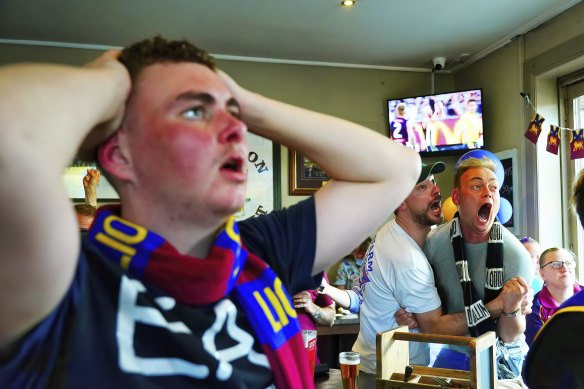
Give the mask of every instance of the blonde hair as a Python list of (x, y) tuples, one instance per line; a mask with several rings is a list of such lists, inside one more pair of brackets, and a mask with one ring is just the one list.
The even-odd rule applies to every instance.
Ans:
[(496, 164), (490, 158), (486, 157), (478, 158), (470, 157), (460, 162), (456, 168), (455, 172), (454, 181), (454, 188), (460, 188), (461, 176), (468, 170), (472, 168), (485, 168), (490, 170), (496, 174)]
[(540, 269), (544, 264), (544, 260), (547, 255), (553, 252), (562, 251), (564, 251), (570, 255), (575, 262), (577, 262), (575, 254), (570, 250), (564, 248), (552, 247), (543, 251), (541, 255), (540, 256), (539, 263)]

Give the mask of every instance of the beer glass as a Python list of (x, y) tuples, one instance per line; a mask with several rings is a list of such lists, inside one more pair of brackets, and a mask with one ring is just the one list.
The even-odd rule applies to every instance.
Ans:
[(341, 373), (342, 381), (342, 385), (343, 389), (356, 389), (358, 386), (358, 382), (360, 362), (360, 354), (357, 352), (341, 352), (339, 355), (339, 362)]
[(316, 350), (317, 330), (302, 330), (302, 334), (304, 342), (305, 349), (307, 350), (309, 362), (311, 369), (312, 374), (314, 377), (315, 364)]

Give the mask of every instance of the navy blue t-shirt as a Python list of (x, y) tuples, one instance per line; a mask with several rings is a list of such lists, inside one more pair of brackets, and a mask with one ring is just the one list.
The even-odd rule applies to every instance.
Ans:
[[(58, 307), (44, 320), (23, 338), (15, 355), (0, 366), (0, 388), (69, 387), (73, 388), (132, 387), (213, 387), (232, 388), (265, 388), (271, 385), (273, 378), (266, 358), (246, 316), (236, 299), (230, 296), (214, 304), (198, 307), (182, 304), (129, 276), (117, 265), (103, 256), (89, 241), (84, 240), (77, 270), (71, 287)], [(289, 208), (238, 223), (243, 243), (252, 252), (269, 264), (292, 295), (302, 290), (313, 289), (316, 285), (311, 275), (316, 245), (315, 201), (311, 198)]]

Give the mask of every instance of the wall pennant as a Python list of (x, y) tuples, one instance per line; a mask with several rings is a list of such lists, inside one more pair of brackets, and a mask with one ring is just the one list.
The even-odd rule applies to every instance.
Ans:
[(570, 144), (571, 155), (571, 159), (577, 159), (584, 158), (584, 129), (577, 130), (571, 130), (572, 138)]
[(525, 137), (533, 143), (536, 144), (539, 136), (542, 130), (541, 127), (545, 119), (538, 114), (536, 113), (534, 117), (529, 124), (526, 132), (525, 133)]
[(552, 125), (550, 125), (550, 131), (548, 135), (547, 145), (546, 150), (551, 153), (557, 155), (558, 155), (559, 146), (560, 142), (561, 135), (560, 131), (560, 127)]

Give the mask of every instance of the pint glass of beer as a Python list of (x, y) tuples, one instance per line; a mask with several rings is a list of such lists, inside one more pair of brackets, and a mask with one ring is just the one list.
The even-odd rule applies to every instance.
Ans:
[(341, 352), (339, 355), (339, 363), (341, 372), (343, 389), (356, 389), (358, 386), (358, 382), (360, 362), (360, 354), (357, 352)]
[(309, 362), (311, 369), (312, 374), (314, 377), (315, 363), (316, 353), (316, 349), (317, 331), (315, 330), (302, 330), (303, 337), (305, 349), (307, 350)]

